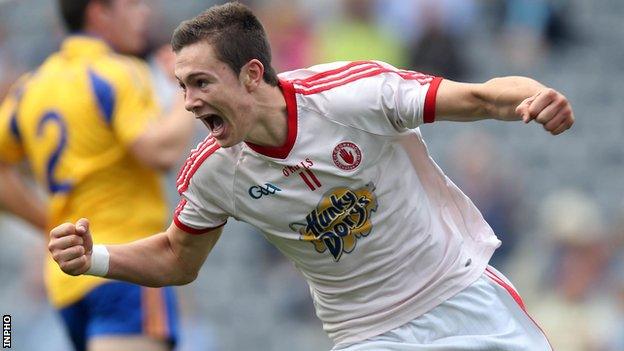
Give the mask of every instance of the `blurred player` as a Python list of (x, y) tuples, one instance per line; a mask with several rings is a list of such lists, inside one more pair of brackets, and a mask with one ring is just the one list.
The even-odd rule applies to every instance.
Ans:
[[(66, 38), (59, 52), (53, 54), (35, 71), (18, 82), (0, 108), (0, 160), (3, 172), (12, 174), (8, 166), (28, 160), (38, 181), (46, 188), (49, 195), (48, 212), (48, 229), (65, 221), (73, 221), (87, 213), (97, 231), (95, 240), (108, 243), (121, 243), (143, 238), (166, 227), (167, 211), (159, 172), (172, 167), (181, 156), (193, 134), (194, 119), (184, 108), (184, 100), (179, 96), (169, 116), (163, 116), (156, 102), (147, 65), (139, 59), (121, 54), (138, 54), (144, 51), (148, 8), (141, 0), (59, 0), (59, 8), (71, 35)], [(60, 312), (77, 350), (169, 350), (176, 337), (176, 309), (172, 288), (153, 289), (127, 283), (109, 281), (93, 276), (72, 277), (65, 275), (50, 258), (46, 270), (46, 284), (51, 302)], [(31, 199), (33, 194), (20, 190), (3, 199), (9, 208), (23, 217), (37, 210), (38, 205)], [(3, 177), (2, 182), (17, 180), (13, 172), (13, 177)], [(29, 221), (41, 226), (40, 216)]]
[(39, 195), (34, 193), (21, 178), (22, 176), (17, 170), (0, 160), (0, 210), (6, 210), (28, 222), (36, 228), (41, 230), (47, 241), (48, 237), (44, 231), (48, 228), (47, 224), (46, 207), (42, 202)]
[(184, 92), (187, 106), (213, 133), (191, 154), (178, 176), (178, 190), (183, 196), (167, 231), (126, 245), (94, 245), (91, 233), (98, 234), (87, 219), (64, 224), (51, 231), (50, 251), (65, 273), (99, 275), (149, 286), (184, 284), (193, 281), (230, 215), (255, 226), (297, 266), (309, 284), (316, 311), (337, 350), (551, 350), (545, 336), (526, 313), (520, 297), (505, 277), (487, 264), (499, 241), (472, 202), (447, 178), (429, 156), (417, 126), (436, 120), (471, 121), (486, 118), (540, 123), (552, 134), (560, 134), (574, 123), (573, 111), (564, 95), (525, 77), (502, 77), (479, 84), (460, 83), (400, 69), (378, 61), (336, 62), (276, 75), (271, 66), (271, 54), (263, 28), (251, 11), (236, 2), (210, 9), (177, 27), (172, 42), (176, 57), (176, 73)]

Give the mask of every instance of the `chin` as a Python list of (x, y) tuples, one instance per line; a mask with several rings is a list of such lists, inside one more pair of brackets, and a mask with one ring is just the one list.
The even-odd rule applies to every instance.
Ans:
[(225, 139), (217, 139), (217, 143), (223, 148), (228, 148), (236, 145), (240, 143), (240, 141), (237, 141)]
[(238, 145), (243, 142), (240, 141), (238, 142), (232, 143), (224, 145), (222, 145), (223, 148), (227, 148)]

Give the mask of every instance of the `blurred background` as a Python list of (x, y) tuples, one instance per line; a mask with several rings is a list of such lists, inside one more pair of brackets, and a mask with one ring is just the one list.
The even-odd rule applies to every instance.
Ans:
[[(465, 124), (441, 122), (421, 127), (433, 157), (447, 174), (475, 202), (503, 242), (491, 263), (510, 277), (525, 300), (529, 310), (548, 335), (556, 350), (624, 351), (624, 115), (624, 0), (319, 0), (313, 1), (261, 0), (247, 2), (263, 20), (272, 44), (275, 68), (282, 71), (328, 61), (358, 59), (379, 59), (401, 67), (463, 81), (480, 82), (499, 75), (527, 75), (559, 90), (571, 100), (577, 119), (573, 129), (554, 138), (538, 125), (487, 121)], [(332, 346), (315, 316), (307, 286), (290, 263), (284, 260), (254, 229), (231, 219), (221, 240), (208, 259), (196, 283), (178, 289), (181, 296), (182, 338), (179, 351), (218, 350), (327, 350)], [(0, 313), (13, 316), (13, 347), (20, 351), (65, 351), (70, 349), (59, 320), (46, 301), (41, 270), (47, 243), (30, 227), (0, 210)], [(53, 0), (0, 0), (0, 98), (18, 75), (34, 68), (49, 54), (58, 48), (64, 34)], [(151, 62), (162, 104), (166, 107), (177, 90), (163, 72), (162, 48), (179, 22), (220, 1), (153, 1), (149, 51), (144, 56)], [(168, 180), (172, 207), (177, 202), (172, 174)], [(198, 126), (198, 141), (208, 131)]]

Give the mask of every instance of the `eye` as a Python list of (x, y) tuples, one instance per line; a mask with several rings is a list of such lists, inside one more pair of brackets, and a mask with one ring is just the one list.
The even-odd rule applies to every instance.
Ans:
[(207, 80), (199, 79), (196, 83), (199, 88), (202, 89), (207, 88), (209, 84)]
[(180, 89), (184, 92), (186, 91), (186, 86), (184, 85), (185, 84), (179, 81), (178, 84)]

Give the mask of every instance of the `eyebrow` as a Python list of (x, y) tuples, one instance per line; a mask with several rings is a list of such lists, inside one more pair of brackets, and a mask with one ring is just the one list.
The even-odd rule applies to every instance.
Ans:
[[(186, 80), (190, 80), (196, 77), (201, 75), (206, 76), (209, 78), (213, 79), (215, 78), (214, 75), (211, 74), (206, 72), (193, 72), (186, 77)], [(176, 79), (177, 77), (178, 81), (182, 82), (182, 78), (181, 80), (176, 74)]]

